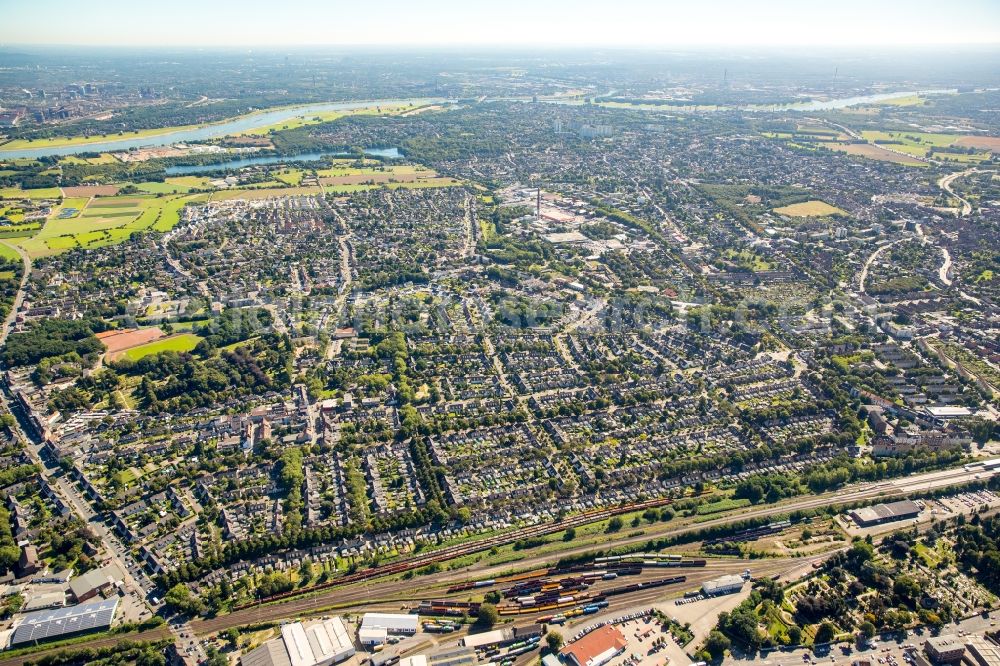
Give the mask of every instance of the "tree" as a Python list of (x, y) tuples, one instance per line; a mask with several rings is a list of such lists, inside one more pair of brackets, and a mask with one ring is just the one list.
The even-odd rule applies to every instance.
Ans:
[(313, 566), (311, 561), (307, 558), (301, 562), (299, 569), (300, 583), (303, 586), (309, 585), (313, 577)]
[(830, 621), (824, 621), (818, 628), (815, 636), (814, 643), (819, 644), (831, 642), (834, 638), (836, 634), (836, 628)]
[(188, 587), (182, 583), (178, 583), (168, 590), (164, 598), (164, 602), (168, 605), (172, 607), (178, 612), (183, 614), (196, 615), (204, 612), (204, 606), (200, 600), (192, 594)]
[(575, 528), (571, 527), (566, 530), (565, 531), (562, 539), (564, 542), (568, 542), (573, 541), (576, 537), (576, 532)]
[(789, 640), (792, 645), (800, 645), (802, 640), (802, 631), (800, 627), (796, 625), (792, 625), (788, 631)]
[(871, 639), (875, 636), (876, 632), (876, 627), (872, 622), (868, 621), (863, 621), (859, 627), (860, 634), (867, 640)]
[(713, 659), (722, 659), (727, 651), (731, 648), (731, 640), (718, 630), (712, 630), (706, 639), (705, 648)]
[(624, 525), (623, 521), (620, 517), (616, 516), (610, 519), (607, 526), (606, 532), (610, 533), (620, 531)]
[(549, 631), (545, 638), (547, 646), (552, 653), (557, 653), (562, 646), (564, 641), (563, 637), (559, 632), (553, 631)]
[(482, 603), (477, 613), (477, 619), (476, 624), (487, 629), (493, 627), (499, 620), (499, 614), (495, 605), (488, 603)]

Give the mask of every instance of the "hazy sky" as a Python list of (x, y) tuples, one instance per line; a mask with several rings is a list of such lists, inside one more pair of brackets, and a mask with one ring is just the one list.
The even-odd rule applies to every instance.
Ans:
[(475, 45), (740, 46), (829, 46), (941, 44), (1000, 44), (1000, 0), (365, 0), (158, 0), (0, 0), (0, 44), (173, 45), (177, 46), (250, 45)]

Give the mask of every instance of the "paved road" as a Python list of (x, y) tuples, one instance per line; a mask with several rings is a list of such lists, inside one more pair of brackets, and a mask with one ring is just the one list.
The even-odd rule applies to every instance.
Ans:
[(32, 266), (31, 261), (29, 256), (21, 247), (6, 241), (0, 240), (1, 243), (18, 253), (22, 261), (23, 267), (21, 280), (14, 301), (8, 314), (3, 323), (2, 331), (0, 331), (0, 348), (4, 345), (22, 302), (23, 302), (25, 286), (31, 272)]
[(959, 178), (978, 171), (975, 167), (967, 170), (946, 175), (937, 181), (938, 186), (952, 197), (961, 202), (961, 207), (957, 216), (966, 216), (970, 214), (972, 210), (971, 204), (964, 198), (954, 192), (951, 187), (952, 183)]

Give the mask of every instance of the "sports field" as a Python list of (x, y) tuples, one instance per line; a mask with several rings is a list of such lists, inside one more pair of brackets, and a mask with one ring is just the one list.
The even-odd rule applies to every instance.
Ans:
[(819, 200), (806, 201), (774, 209), (774, 212), (784, 215), (795, 217), (821, 217), (835, 214), (846, 215), (848, 214), (843, 210)]
[(156, 327), (149, 328), (112, 330), (99, 333), (96, 336), (106, 348), (108, 357), (111, 358), (128, 349), (149, 343), (153, 341), (164, 337), (163, 331)]
[(144, 344), (130, 348), (123, 352), (124, 357), (134, 361), (149, 355), (167, 351), (184, 352), (193, 350), (202, 338), (192, 333), (181, 333), (172, 336), (163, 338)]

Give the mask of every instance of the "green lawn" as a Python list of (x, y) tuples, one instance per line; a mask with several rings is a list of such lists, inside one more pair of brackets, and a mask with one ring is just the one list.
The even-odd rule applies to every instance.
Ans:
[(7, 259), (7, 260), (21, 262), (20, 256), (17, 251), (5, 243), (0, 242), (0, 258)]
[(191, 333), (182, 333), (157, 340), (128, 350), (124, 352), (124, 356), (131, 360), (138, 360), (146, 356), (167, 351), (184, 352), (193, 350), (198, 343), (203, 338)]

